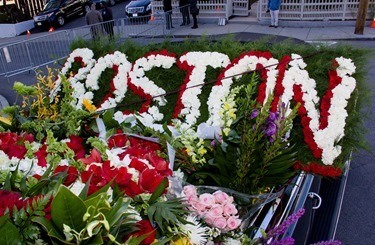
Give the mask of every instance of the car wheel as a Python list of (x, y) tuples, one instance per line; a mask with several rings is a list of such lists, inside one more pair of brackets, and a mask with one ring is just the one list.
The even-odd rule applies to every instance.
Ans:
[(63, 26), (65, 24), (65, 20), (64, 16), (60, 15), (57, 17), (57, 22), (59, 26)]

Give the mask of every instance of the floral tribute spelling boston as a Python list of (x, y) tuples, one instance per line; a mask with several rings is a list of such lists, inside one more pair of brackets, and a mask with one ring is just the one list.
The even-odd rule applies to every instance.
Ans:
[(205, 42), (153, 45), (141, 48), (134, 45), (119, 46), (117, 51), (97, 47), (87, 48), (87, 43), (73, 50), (60, 71), (49, 69), (46, 75), (38, 73), (36, 85), (28, 86), (16, 81), (13, 88), (22, 98), (22, 102), (2, 109), (0, 141), (0, 231), (0, 244), (260, 244), (292, 244), (293, 238), (280, 238), (286, 227), (303, 215), (304, 209), (299, 210), (275, 227), (262, 228), (262, 236), (253, 237), (257, 222), (252, 222), (255, 213), (263, 206), (281, 196), (285, 187), (301, 171), (329, 177), (339, 176), (354, 146), (360, 145), (362, 124), (358, 112), (366, 93), (363, 83), (363, 52), (349, 47), (333, 48), (291, 45), (276, 44), (272, 47), (264, 43), (240, 43), (224, 40), (211, 45)]

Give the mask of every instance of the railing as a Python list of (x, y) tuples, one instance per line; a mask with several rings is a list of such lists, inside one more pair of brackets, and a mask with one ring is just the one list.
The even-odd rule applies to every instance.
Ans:
[(28, 70), (34, 70), (39, 67), (47, 65), (67, 56), (70, 52), (70, 46), (71, 40), (69, 37), (68, 31), (59, 31), (15, 43), (10, 44), (0, 47), (0, 59), (1, 63), (0, 70), (0, 75), (11, 76), (21, 73)]
[[(317, 21), (340, 20), (338, 21), (355, 20), (356, 18), (359, 4), (359, 0), (283, 0), (281, 6), (279, 16), (279, 20), (291, 20), (298, 21), (296, 20), (311, 21)], [(268, 0), (258, 0), (258, 4), (257, 15), (258, 20), (262, 20), (269, 19), (270, 17), (269, 13), (266, 13)], [(367, 19), (371, 20), (374, 16), (375, 4), (375, 0), (370, 0), (368, 11)]]
[(164, 37), (172, 34), (173, 30), (177, 29), (181, 23), (181, 14), (172, 19), (172, 22), (175, 27), (174, 29), (167, 29), (166, 22), (165, 13), (161, 13), (140, 17), (124, 18), (93, 25), (87, 26), (61, 31), (56, 31), (38, 37), (32, 38), (19, 42), (8, 44), (0, 47), (0, 76), (10, 77), (31, 70), (35, 71), (38, 68), (66, 58), (71, 53), (70, 46), (73, 41), (78, 38), (89, 40), (93, 39), (93, 35), (92, 30), (96, 30), (98, 37), (109, 37), (106, 32), (104, 26), (113, 23), (114, 35), (118, 38), (145, 38)]

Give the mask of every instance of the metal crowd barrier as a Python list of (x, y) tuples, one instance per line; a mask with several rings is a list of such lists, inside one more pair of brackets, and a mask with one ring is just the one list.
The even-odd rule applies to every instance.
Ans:
[(44, 35), (14, 43), (5, 45), (0, 47), (0, 76), (10, 77), (31, 70), (35, 71), (39, 67), (47, 65), (66, 58), (71, 53), (70, 46), (74, 39), (81, 38), (85, 40), (89, 40), (94, 38), (93, 31), (95, 31), (97, 37), (108, 37), (108, 33), (106, 33), (105, 25), (112, 23), (115, 36), (121, 39), (132, 38), (149, 38), (170, 36), (181, 24), (182, 18), (174, 15), (171, 19), (173, 28), (168, 28), (166, 19), (168, 14), (176, 13), (180, 8), (176, 8), (171, 11), (155, 13), (151, 15), (119, 19), (88, 26), (84, 26), (68, 30), (50, 32)]
[(8, 77), (30, 70), (34, 70), (40, 66), (44, 66), (66, 57), (70, 52), (70, 44), (71, 42), (68, 31), (57, 31), (41, 36), (37, 37), (6, 45), (0, 47), (0, 62), (1, 60), (0, 75)]

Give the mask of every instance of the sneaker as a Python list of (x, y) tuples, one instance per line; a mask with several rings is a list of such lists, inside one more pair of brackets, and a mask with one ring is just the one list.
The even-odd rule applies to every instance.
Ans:
[(197, 29), (198, 27), (199, 26), (195, 26), (191, 27), (191, 29)]
[(183, 23), (179, 26), (185, 26), (185, 23)]
[(274, 28), (278, 28), (277, 24), (275, 27), (274, 25)]
[(276, 27), (273, 25), (269, 25), (269, 27)]

